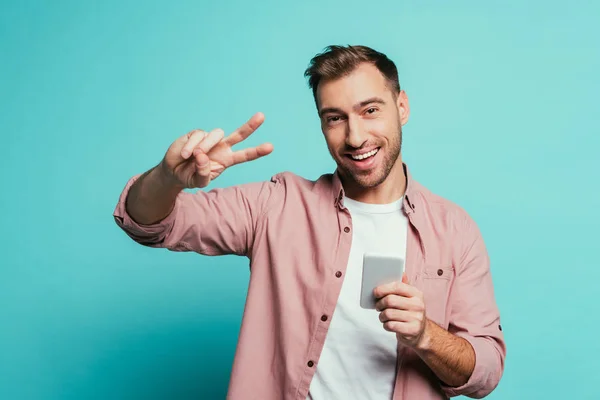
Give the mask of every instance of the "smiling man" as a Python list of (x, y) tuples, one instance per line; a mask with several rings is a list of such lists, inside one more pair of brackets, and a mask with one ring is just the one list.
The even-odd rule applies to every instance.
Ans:
[[(229, 399), (441, 399), (458, 395), (481, 398), (493, 391), (502, 376), (506, 351), (485, 245), (476, 224), (462, 208), (436, 195), (414, 180), (402, 160), (402, 127), (408, 121), (410, 110), (407, 95), (400, 87), (396, 67), (386, 55), (364, 46), (331, 46), (311, 60), (307, 73), (330, 154), (338, 165), (336, 171), (311, 182), (291, 173), (277, 174), (271, 180), (190, 194), (184, 188), (204, 188), (228, 167), (267, 155), (274, 149), (269, 143), (235, 152), (231, 148), (259, 128), (265, 117), (259, 113), (225, 138), (223, 130), (195, 130), (175, 140), (157, 166), (128, 180), (114, 212), (115, 221), (130, 237), (143, 245), (210, 255), (235, 254), (249, 258), (251, 271), (248, 295), (228, 393)], [(376, 311), (359, 307), (363, 255), (371, 251), (405, 258), (405, 278), (375, 288)]]

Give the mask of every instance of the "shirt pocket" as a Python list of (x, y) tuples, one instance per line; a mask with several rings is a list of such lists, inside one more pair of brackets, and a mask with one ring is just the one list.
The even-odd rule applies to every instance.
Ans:
[(426, 265), (422, 271), (422, 285), (427, 319), (428, 318), (442, 327), (447, 328), (448, 317), (449, 313), (449, 297), (450, 291), (455, 275), (455, 271), (453, 265)]

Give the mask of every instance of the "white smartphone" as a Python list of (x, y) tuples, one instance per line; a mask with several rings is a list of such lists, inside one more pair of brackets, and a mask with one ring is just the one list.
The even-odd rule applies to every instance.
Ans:
[(374, 289), (378, 286), (395, 281), (401, 281), (404, 271), (405, 260), (401, 256), (393, 254), (375, 253), (365, 253), (363, 258), (362, 282), (361, 287), (360, 306), (365, 309), (375, 309), (376, 299), (373, 293)]

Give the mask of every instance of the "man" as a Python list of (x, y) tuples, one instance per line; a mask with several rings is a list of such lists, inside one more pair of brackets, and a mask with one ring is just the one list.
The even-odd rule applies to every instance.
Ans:
[[(506, 351), (484, 242), (475, 223), (461, 208), (435, 195), (413, 180), (401, 157), (402, 127), (409, 119), (408, 95), (399, 86), (396, 65), (383, 54), (364, 46), (331, 46), (312, 60), (307, 72), (326, 141), (338, 169), (311, 182), (290, 173), (277, 174), (268, 181), (194, 193), (183, 192), (183, 188), (204, 188), (228, 167), (267, 155), (274, 149), (269, 143), (233, 152), (232, 146), (246, 139), (265, 120), (260, 112), (226, 138), (220, 128), (209, 132), (195, 130), (174, 141), (159, 164), (142, 175), (131, 178), (122, 193), (114, 214), (117, 223), (135, 240), (143, 245), (210, 255), (235, 254), (249, 257), (251, 271), (247, 300), (228, 393), (230, 399), (439, 399), (463, 394), (477, 399), (486, 396), (497, 386), (503, 372)], [(373, 251), (398, 255), (406, 259), (404, 279), (375, 288), (376, 310), (362, 309), (359, 303), (363, 253)]]

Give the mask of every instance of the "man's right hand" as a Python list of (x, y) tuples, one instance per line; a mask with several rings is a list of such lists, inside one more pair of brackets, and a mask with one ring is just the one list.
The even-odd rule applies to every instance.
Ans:
[(234, 165), (253, 160), (269, 154), (273, 151), (273, 146), (269, 143), (264, 143), (256, 147), (233, 151), (232, 146), (241, 142), (251, 135), (264, 121), (263, 113), (257, 113), (244, 124), (225, 138), (223, 129), (215, 129), (208, 133), (201, 130), (194, 130), (176, 140), (169, 148), (159, 167), (162, 173), (172, 182), (173, 186), (183, 188), (202, 188), (207, 186), (212, 180), (216, 178), (227, 168)]

